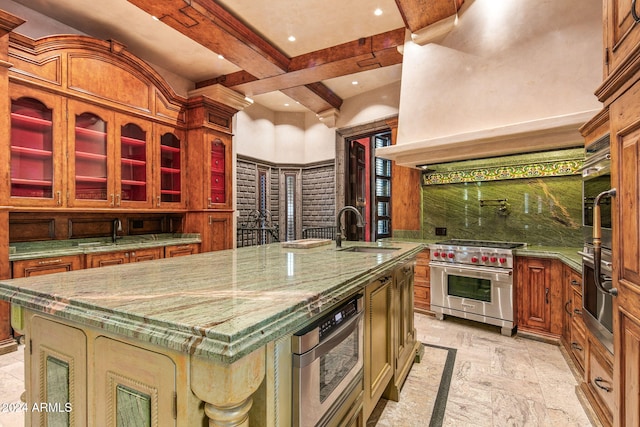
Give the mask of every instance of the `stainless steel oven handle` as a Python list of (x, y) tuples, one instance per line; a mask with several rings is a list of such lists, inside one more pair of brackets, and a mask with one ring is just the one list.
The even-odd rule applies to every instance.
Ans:
[(365, 313), (361, 312), (351, 318), (338, 329), (332, 333), (330, 337), (319, 344), (307, 352), (301, 355), (294, 355), (294, 367), (299, 368), (307, 366), (317, 359), (325, 355), (356, 330), (359, 328), (359, 323)]
[(446, 263), (442, 263), (431, 261), (430, 263), (430, 267), (451, 268), (476, 272), (495, 274), (512, 275), (512, 271), (509, 269), (505, 269), (475, 266), (454, 265)]
[(606, 289), (603, 283), (607, 282), (606, 278), (601, 273), (601, 225), (600, 200), (604, 197), (615, 197), (617, 192), (615, 188), (612, 188), (597, 195), (594, 200), (593, 215), (593, 244), (594, 252), (593, 256), (594, 268), (594, 279), (596, 287), (602, 292), (613, 296), (617, 296), (618, 292), (617, 288)]

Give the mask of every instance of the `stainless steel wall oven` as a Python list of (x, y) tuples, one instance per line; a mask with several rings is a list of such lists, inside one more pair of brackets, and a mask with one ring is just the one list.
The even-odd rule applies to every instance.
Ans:
[(585, 148), (585, 162), (583, 170), (583, 221), (584, 249), (581, 253), (582, 257), (583, 292), (583, 319), (588, 330), (613, 354), (613, 303), (612, 298), (617, 295), (617, 290), (612, 287), (613, 278), (612, 229), (612, 205), (616, 192), (615, 188), (611, 188), (610, 155), (610, 139), (607, 135)]
[[(293, 426), (308, 427), (332, 425), (345, 417), (345, 408), (353, 408), (353, 413), (362, 397), (363, 385), (363, 302), (362, 294), (351, 298), (310, 326), (295, 334), (292, 339), (293, 363)], [(347, 409), (346, 416), (350, 416)]]

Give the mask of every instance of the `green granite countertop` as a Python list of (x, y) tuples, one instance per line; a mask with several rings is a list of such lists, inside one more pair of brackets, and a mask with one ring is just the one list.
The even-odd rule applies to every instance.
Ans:
[(422, 243), (392, 242), (379, 243), (344, 242), (343, 246), (375, 246), (400, 248), (388, 253), (343, 252), (330, 245), (307, 249), (283, 248), (279, 243), (165, 259), (9, 280), (0, 281), (0, 298), (23, 307), (135, 339), (152, 343), (179, 351), (230, 363), (273, 340), (293, 333), (307, 324), (320, 313), (359, 291), (380, 275), (415, 257), (423, 248)]
[(105, 237), (67, 240), (58, 240), (14, 243), (10, 245), (9, 261), (14, 261), (32, 259), (104, 252), (123, 251), (162, 246), (196, 243), (201, 243), (200, 234), (188, 234), (166, 233), (164, 234), (153, 234), (134, 236), (123, 236), (113, 243), (110, 238)]
[(557, 247), (543, 246), (527, 246), (527, 247), (515, 250), (515, 256), (521, 256), (558, 259), (570, 267), (577, 271), (582, 271), (582, 256), (578, 253), (584, 249), (582, 248)]

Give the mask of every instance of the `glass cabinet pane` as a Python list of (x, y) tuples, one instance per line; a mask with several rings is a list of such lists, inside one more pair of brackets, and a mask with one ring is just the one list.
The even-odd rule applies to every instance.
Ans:
[(135, 124), (130, 123), (121, 127), (120, 141), (121, 145), (121, 198), (125, 201), (145, 201), (147, 197), (147, 190), (146, 135), (145, 131)]
[(52, 111), (39, 101), (31, 98), (21, 98), (11, 103), (11, 161), (10, 165), (11, 179), (11, 197), (19, 197), (53, 198), (53, 164)]
[(171, 133), (165, 133), (161, 138), (161, 175), (161, 202), (181, 202), (181, 141), (177, 136)]
[(96, 115), (89, 113), (84, 113), (76, 116), (75, 121), (75, 178), (76, 190), (75, 199), (107, 200), (107, 145), (106, 122)]

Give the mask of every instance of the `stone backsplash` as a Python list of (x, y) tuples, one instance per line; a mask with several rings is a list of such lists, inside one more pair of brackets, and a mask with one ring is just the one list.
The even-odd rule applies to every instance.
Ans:
[[(432, 171), (423, 176), (422, 199), (422, 238), (428, 240), (444, 240), (452, 238), (525, 242), (530, 245), (582, 247), (582, 202), (581, 171), (584, 149), (572, 149), (552, 152), (434, 165)], [(442, 232), (446, 229), (446, 235), (437, 235), (436, 230)]]

